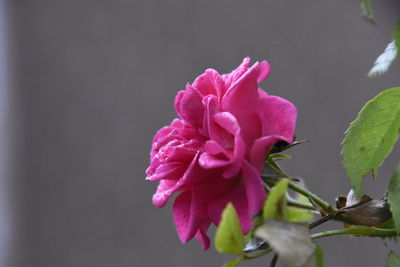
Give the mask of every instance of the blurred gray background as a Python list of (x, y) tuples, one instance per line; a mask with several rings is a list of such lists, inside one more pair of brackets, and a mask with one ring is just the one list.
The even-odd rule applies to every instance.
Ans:
[[(157, 209), (150, 201), (157, 184), (144, 181), (152, 135), (174, 118), (173, 100), (176, 93), (208, 67), (216, 68), (220, 73), (228, 72), (237, 66), (246, 55), (254, 60), (268, 60), (272, 66), (271, 76), (261, 85), (270, 93), (282, 96), (296, 103), (299, 113), (296, 137), (312, 141), (291, 150), (295, 158), (284, 164), (290, 175), (303, 177), (309, 188), (333, 203), (335, 196), (348, 192), (349, 184), (341, 165), (340, 144), (345, 130), (365, 102), (382, 90), (400, 85), (400, 61), (383, 77), (368, 79), (366, 74), (375, 59), (385, 49), (400, 13), (400, 2), (396, 0), (374, 1), (377, 26), (372, 25), (361, 18), (359, 3), (355, 0), (321, 1), (261, 0), (203, 0), (199, 1), (177, 0), (50, 0), (11, 0), (2, 6), (2, 18), (6, 18), (8, 43), (9, 68), (9, 87), (2, 86), (1, 108), (6, 107), (2, 135), (2, 161), (7, 163), (7, 175), (3, 172), (2, 198), (7, 205), (1, 210), (3, 225), (9, 234), (7, 263), (0, 265), (16, 267), (45, 267), (220, 266), (231, 257), (212, 251), (204, 252), (196, 241), (182, 246), (177, 236), (172, 220), (171, 208)], [(325, 250), (325, 266), (383, 266), (389, 248), (400, 251), (399, 245), (375, 239), (363, 238), (333, 237), (318, 241)], [(381, 169), (377, 183), (368, 178), (366, 192), (375, 197), (383, 195), (393, 167), (400, 159), (400, 150), (396, 149)], [(239, 266), (269, 266), (269, 257), (247, 262)], [(339, 223), (332, 223), (318, 229), (342, 227)]]

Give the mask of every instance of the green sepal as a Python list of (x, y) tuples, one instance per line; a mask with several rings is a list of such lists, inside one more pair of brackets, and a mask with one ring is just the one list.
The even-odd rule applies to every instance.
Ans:
[(225, 253), (237, 255), (243, 254), (243, 249), (245, 245), (244, 239), (238, 215), (232, 203), (229, 203), (224, 210), (222, 214), (222, 218), (220, 224), (217, 229), (215, 237), (215, 244), (216, 250), (221, 253)]
[(271, 190), (269, 193), (263, 209), (263, 219), (265, 220), (269, 219), (282, 220), (287, 220), (287, 204), (286, 193), (288, 186), (289, 179), (281, 179)]

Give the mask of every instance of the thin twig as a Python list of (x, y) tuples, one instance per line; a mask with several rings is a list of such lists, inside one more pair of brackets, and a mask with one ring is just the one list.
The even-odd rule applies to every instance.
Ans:
[(316, 195), (304, 188), (292, 182), (289, 182), (289, 188), (305, 196), (310, 198), (317, 204), (326, 212), (330, 213), (331, 212), (335, 210), (326, 202), (320, 198)]
[(321, 224), (334, 218), (336, 214), (337, 213), (331, 213), (327, 215), (310, 224), (309, 225), (309, 229), (312, 229)]
[(271, 267), (275, 267), (279, 257), (278, 254), (275, 253), (271, 261), (270, 266)]

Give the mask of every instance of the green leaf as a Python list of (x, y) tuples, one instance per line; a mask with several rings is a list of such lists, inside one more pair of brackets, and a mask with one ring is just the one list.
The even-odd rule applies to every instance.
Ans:
[(400, 267), (400, 258), (392, 251), (390, 251), (389, 255), (388, 253), (387, 262), (387, 267)]
[(323, 250), (321, 246), (317, 244), (316, 247), (315, 251), (316, 261), (316, 267), (323, 267), (324, 265), (324, 257)]
[(378, 57), (374, 63), (374, 65), (368, 73), (368, 77), (375, 77), (380, 75), (388, 71), (388, 70), (400, 53), (400, 23), (398, 23), (393, 34), (393, 39), (387, 46), (383, 53)]
[(393, 177), (391, 179), (389, 186), (387, 199), (390, 206), (390, 209), (392, 213), (392, 217), (394, 222), (397, 233), (400, 233), (400, 163), (395, 170)]
[(217, 229), (215, 237), (215, 245), (217, 250), (221, 253), (225, 253), (234, 254), (238, 255), (243, 253), (243, 249), (245, 244), (244, 239), (240, 225), (239, 219), (236, 211), (233, 205), (229, 203), (223, 212), (221, 221), (219, 226)]
[(230, 261), (223, 265), (223, 267), (236, 267), (239, 262), (242, 261), (243, 258), (241, 257), (237, 257), (239, 258), (236, 258)]
[(370, 22), (373, 23), (375, 23), (373, 13), (372, 5), (371, 0), (360, 0), (360, 5), (363, 16)]
[(374, 177), (377, 173), (378, 169), (384, 160), (391, 151), (398, 137), (400, 128), (400, 88), (392, 88), (384, 91), (370, 101), (363, 107), (358, 116), (350, 125), (346, 132), (342, 145), (343, 163), (351, 183), (358, 197), (362, 195), (362, 179), (371, 171)]
[(264, 205), (263, 212), (263, 219), (265, 220), (269, 219), (286, 220), (287, 218), (287, 206), (286, 193), (288, 186), (289, 179), (281, 179), (272, 189), (269, 194), (267, 199)]

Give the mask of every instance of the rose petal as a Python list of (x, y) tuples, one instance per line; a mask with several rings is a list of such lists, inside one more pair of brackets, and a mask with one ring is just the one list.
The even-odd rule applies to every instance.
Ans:
[(273, 135), (278, 135), (283, 137), (285, 142), (289, 143), (293, 142), (297, 113), (296, 107), (290, 102), (284, 99), (277, 96), (268, 96), (260, 99), (257, 105), (257, 112), (259, 116), (261, 122), (262, 128), (262, 136)]
[(213, 140), (208, 140), (205, 144), (205, 150), (209, 155), (213, 155), (222, 154), (226, 153), (226, 149), (222, 147), (219, 143)]
[(189, 142), (181, 144), (173, 147), (170, 147), (164, 152), (166, 157), (167, 157), (168, 161), (175, 161), (183, 163), (190, 163), (194, 156), (197, 152), (198, 150), (195, 145), (194, 145)]
[(264, 167), (264, 163), (268, 154), (268, 153), (275, 143), (282, 139), (284, 139), (283, 137), (279, 138), (278, 136), (265, 136), (254, 141), (254, 143), (250, 151), (250, 160), (252, 165), (256, 168), (258, 172), (262, 172), (262, 171)]
[(198, 91), (194, 89), (188, 84), (185, 91), (178, 93), (178, 94), (175, 100), (175, 104), (176, 110), (179, 116), (183, 119), (188, 122), (195, 127), (200, 128), (202, 125), (204, 113), (204, 109), (202, 103), (202, 98)]
[(246, 57), (240, 65), (234, 70), (231, 73), (225, 74), (222, 75), (222, 79), (224, 80), (225, 84), (226, 87), (228, 88), (237, 80), (247, 71), (249, 67), (250, 59), (249, 57)]
[(237, 175), (241, 168), (244, 157), (246, 152), (246, 148), (241, 134), (241, 130), (238, 122), (235, 117), (231, 114), (227, 112), (221, 112), (214, 115), (215, 121), (224, 129), (233, 135), (234, 135), (234, 141), (233, 156), (231, 160), (231, 163), (229, 167), (223, 174), (223, 178), (231, 178)]
[(202, 248), (205, 250), (208, 250), (210, 246), (210, 240), (207, 235), (206, 233), (211, 223), (211, 221), (209, 220), (203, 220), (199, 225), (199, 229), (196, 233), (195, 238), (202, 244)]
[(161, 179), (176, 180), (180, 178), (186, 170), (186, 166), (183, 164), (179, 162), (171, 162), (160, 165), (154, 170), (150, 167), (145, 171), (148, 175), (145, 179), (152, 181), (156, 181)]
[(164, 179), (160, 181), (156, 192), (153, 196), (152, 200), (154, 205), (161, 208), (164, 207), (168, 200), (171, 195), (175, 192), (177, 187), (176, 186), (177, 181), (175, 180), (168, 180)]
[(173, 209), (173, 213), (174, 221), (178, 235), (182, 243), (186, 243), (193, 238), (198, 229), (197, 205), (195, 199), (192, 199), (192, 195), (190, 191), (186, 191), (178, 195), (174, 202)]
[(225, 167), (232, 162), (231, 161), (230, 159), (220, 159), (217, 157), (213, 155), (210, 155), (206, 153), (202, 153), (200, 156), (199, 161), (200, 166), (206, 169), (210, 169), (217, 168)]
[(176, 111), (180, 118), (181, 117), (182, 119), (181, 113), (182, 115), (181, 108), (181, 101), (184, 95), (185, 95), (185, 91), (184, 90), (180, 90), (177, 94), (174, 101), (174, 106)]
[[(240, 181), (235, 181), (231, 179), (224, 179), (227, 184), (226, 188), (222, 188), (221, 192), (218, 197), (214, 197), (208, 204), (208, 214), (212, 221), (215, 225), (219, 225), (221, 218), (222, 212), (228, 203), (233, 201), (232, 200), (233, 195), (242, 193), (244, 201), (247, 201), (244, 190), (239, 190), (242, 186)], [(209, 188), (213, 191), (216, 190), (213, 188)], [(204, 188), (204, 192), (208, 194)], [(221, 188), (221, 185), (217, 186)], [(215, 194), (210, 193), (213, 195)]]
[(231, 186), (232, 188), (226, 194), (222, 195), (218, 198), (209, 203), (208, 208), (208, 213), (214, 224), (219, 225), (221, 218), (222, 212), (228, 203), (232, 202), (238, 214), (242, 230), (246, 234), (251, 229), (252, 225), (252, 217), (249, 211), (248, 207), (248, 203), (246, 193), (246, 189), (243, 181), (225, 180), (228, 181), (232, 181)]
[[(223, 178), (232, 178), (239, 173), (246, 150), (244, 142), (241, 134), (241, 130), (238, 122), (234, 116), (227, 112), (219, 112), (209, 119), (209, 131), (212, 142), (209, 142), (204, 153), (200, 157), (199, 164), (204, 168), (210, 169), (211, 168), (215, 168), (228, 167), (223, 174)], [(211, 148), (211, 151), (207, 150)], [(217, 150), (219, 153), (215, 153)]]
[(216, 113), (213, 117), (215, 122), (229, 133), (233, 135), (236, 135), (240, 133), (240, 126), (238, 122), (234, 116), (231, 113), (227, 112), (218, 112), (220, 113)]
[(214, 200), (208, 205), (208, 214), (215, 224), (218, 225), (220, 221), (222, 212), (228, 203), (232, 202), (238, 214), (242, 230), (246, 235), (252, 226), (252, 219), (255, 214), (261, 210), (265, 199), (265, 190), (259, 174), (249, 163), (245, 162), (243, 166), (243, 178), (234, 184), (235, 181), (229, 180), (227, 181), (232, 181), (230, 190), (225, 194)]
[(268, 95), (263, 89), (259, 88), (258, 87), (258, 91), (259, 97), (260, 99), (268, 96)]
[(245, 161), (243, 165), (243, 177), (245, 185), (248, 204), (248, 210), (252, 216), (261, 210), (265, 200), (265, 193), (264, 184), (262, 180), (258, 171), (251, 165), (246, 161)]
[(259, 65), (259, 75), (257, 79), (258, 84), (259, 83), (265, 79), (266, 78), (267, 78), (271, 70), (271, 68), (268, 62), (266, 61), (261, 61)]
[(225, 93), (225, 84), (220, 75), (216, 70), (212, 69), (207, 69), (204, 74), (203, 74), (196, 78), (192, 85), (200, 94), (204, 97), (208, 95), (213, 95), (217, 96), (217, 99), (220, 100)]
[(212, 95), (208, 95), (203, 99), (203, 103), (205, 110), (205, 116), (204, 114), (202, 133), (206, 136), (210, 136), (210, 128), (212, 128), (213, 119), (213, 115), (218, 112), (219, 112), (218, 102), (217, 97)]
[(246, 196), (245, 188), (242, 184), (239, 188), (238, 194), (233, 195), (232, 198), (232, 202), (238, 214), (239, 219), (243, 234), (247, 234), (252, 227), (253, 225), (252, 221), (253, 217), (251, 213), (249, 211), (248, 202)]
[(204, 172), (205, 178), (200, 181), (200, 182), (195, 184), (192, 188), (193, 192), (198, 198), (200, 200), (208, 205), (211, 201), (212, 202), (217, 199), (225, 196), (235, 189), (238, 183), (240, 183), (240, 179), (222, 179), (222, 170), (218, 169), (204, 170), (203, 168)]
[(184, 174), (178, 181), (172, 180), (165, 180), (167, 179), (160, 180), (156, 193), (153, 196), (153, 204), (159, 207), (164, 207), (170, 197), (184, 186), (193, 182), (194, 181), (199, 180), (199, 175), (201, 178), (202, 173), (198, 171), (196, 167), (200, 151), (195, 156), (190, 164), (187, 168)]
[(199, 163), (203, 168), (210, 169), (214, 168), (223, 167), (231, 163), (231, 152), (221, 146), (220, 144), (213, 140), (210, 140), (205, 143), (205, 153), (204, 153), (200, 156)]
[(258, 85), (258, 81), (264, 77), (268, 72), (267, 67), (268, 65), (264, 63), (260, 64), (256, 63), (236, 81), (232, 84), (223, 98), (222, 103), (222, 110), (230, 112), (239, 122), (241, 126), (242, 135), (246, 143), (249, 147), (255, 139), (260, 136), (261, 128), (260, 123), (256, 109), (256, 105), (259, 99)]

